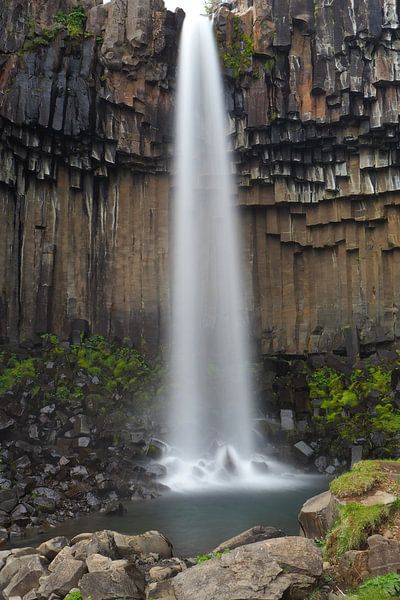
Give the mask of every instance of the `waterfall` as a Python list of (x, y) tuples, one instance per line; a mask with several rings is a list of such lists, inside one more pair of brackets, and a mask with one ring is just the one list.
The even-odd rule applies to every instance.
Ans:
[(167, 483), (175, 487), (246, 478), (252, 470), (252, 401), (249, 377), (249, 358), (247, 322), (241, 273), (241, 261), (234, 184), (226, 128), (227, 119), (224, 104), (224, 94), (217, 50), (211, 20), (192, 11), (186, 16), (181, 34), (176, 117), (176, 169), (172, 237), (173, 241), (170, 410), (171, 454), (166, 461), (168, 472)]

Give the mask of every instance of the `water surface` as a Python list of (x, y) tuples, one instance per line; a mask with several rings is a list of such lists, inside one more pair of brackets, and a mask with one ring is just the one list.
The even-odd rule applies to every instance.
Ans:
[(267, 490), (225, 490), (191, 494), (172, 493), (151, 501), (140, 501), (126, 503), (127, 512), (121, 516), (107, 516), (103, 514), (95, 513), (77, 519), (71, 520), (56, 528), (48, 530), (45, 534), (29, 533), (29, 539), (22, 540), (19, 545), (34, 545), (56, 535), (65, 535), (70, 538), (77, 533), (111, 529), (127, 534), (136, 534), (155, 529), (165, 534), (173, 542), (175, 555), (186, 557), (198, 555), (209, 551), (223, 541), (254, 525), (275, 526), (282, 529), (289, 535), (298, 535), (299, 531), (297, 520), (298, 511), (306, 499), (327, 489), (328, 479), (323, 476), (301, 476), (293, 478), (288, 486)]

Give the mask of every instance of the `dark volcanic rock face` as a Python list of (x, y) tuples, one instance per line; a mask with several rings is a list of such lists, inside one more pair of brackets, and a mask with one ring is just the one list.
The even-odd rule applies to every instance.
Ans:
[[(53, 28), (58, 10), (68, 13), (74, 0), (20, 2), (0, 0), (0, 314), (0, 337), (19, 341), (48, 330), (67, 337), (75, 319), (86, 319), (94, 332), (146, 343), (147, 348), (160, 347), (168, 308), (168, 207), (171, 185), (169, 170), (177, 41), (183, 14), (166, 12), (160, 0), (114, 0), (106, 5), (86, 1), (86, 34), (74, 39), (61, 29), (49, 43), (37, 44), (44, 31)], [(328, 3), (318, 0), (238, 0), (235, 13), (222, 6), (216, 20), (219, 43), (228, 51), (236, 34), (252, 40), (252, 56), (236, 78), (227, 71), (227, 103), (238, 175), (247, 273), (247, 296), (254, 335), (264, 353), (297, 353), (335, 350), (355, 354), (362, 348), (396, 341), (400, 333), (397, 321), (397, 300), (400, 277), (398, 192), (400, 185), (398, 125), (400, 68), (399, 53), (399, 18), (396, 3), (390, 0), (338, 0)]]

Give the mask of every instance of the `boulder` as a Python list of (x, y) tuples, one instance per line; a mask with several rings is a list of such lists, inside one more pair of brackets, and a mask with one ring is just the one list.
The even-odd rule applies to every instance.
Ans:
[(154, 599), (173, 600), (232, 600), (233, 598), (243, 600), (292, 600), (305, 597), (315, 584), (322, 573), (322, 560), (319, 552), (312, 541), (301, 537), (283, 537), (263, 541), (239, 547), (217, 558), (209, 560), (179, 574), (174, 578), (155, 587), (151, 592)]
[(86, 552), (86, 556), (90, 556), (92, 554), (99, 554), (110, 558), (114, 560), (120, 558), (118, 550), (117, 545), (114, 538), (116, 534), (112, 531), (108, 530), (103, 530), (105, 531), (100, 531), (93, 534), (91, 539), (87, 540), (83, 540), (79, 543), (83, 545), (87, 541)]
[(17, 490), (15, 488), (5, 489), (0, 489), (0, 510), (5, 511), (3, 512), (9, 513), (17, 506), (18, 502), (18, 497)]
[(77, 586), (81, 578), (87, 571), (85, 562), (72, 559), (66, 559), (58, 564), (56, 570), (49, 575), (40, 579), (40, 586), (37, 593), (39, 598), (48, 598), (53, 594), (64, 597), (68, 594), (71, 589)]
[(144, 600), (145, 596), (144, 590), (145, 584), (143, 573), (133, 564), (130, 564), (124, 561), (125, 564), (121, 565), (121, 561), (112, 561), (107, 569), (96, 572), (91, 572), (84, 575), (79, 583), (79, 587), (84, 598), (91, 597), (92, 600), (113, 600), (119, 598), (123, 598), (127, 600)]
[(49, 560), (52, 561), (56, 556), (64, 547), (69, 546), (69, 541), (66, 537), (62, 536), (57, 536), (43, 543), (38, 547), (38, 551)]
[(338, 568), (337, 570), (340, 575), (341, 581), (345, 584), (346, 588), (354, 588), (357, 586), (370, 576), (368, 565), (369, 552), (365, 550), (349, 550), (339, 560)]
[(329, 490), (307, 500), (302, 507), (298, 516), (299, 523), (302, 531), (305, 537), (315, 539), (323, 537), (332, 525), (338, 513), (338, 507), (339, 503)]
[(368, 555), (368, 567), (372, 576), (378, 576), (393, 572), (400, 572), (400, 542), (386, 538), (381, 535), (373, 535), (368, 538), (369, 557)]
[(264, 540), (270, 540), (274, 538), (282, 537), (285, 535), (282, 530), (275, 527), (266, 527), (263, 525), (256, 525), (250, 528), (218, 545), (212, 552), (222, 552), (225, 550), (232, 550), (240, 546), (244, 546), (247, 544), (253, 544), (256, 542), (261, 542)]
[(72, 549), (68, 546), (64, 546), (66, 547), (62, 548), (52, 561), (49, 566), (48, 568), (50, 572), (55, 572), (60, 564), (62, 564), (64, 561), (73, 559), (78, 560), (77, 557), (72, 554)]
[(167, 538), (157, 531), (149, 531), (142, 534), (133, 536), (123, 535), (118, 533), (114, 533), (114, 538), (116, 546), (121, 557), (126, 558), (142, 557), (152, 553), (156, 554), (161, 558), (168, 558), (172, 557), (172, 544)]
[(149, 569), (149, 579), (155, 582), (163, 581), (169, 579), (173, 577), (179, 573), (186, 570), (187, 568), (186, 564), (181, 560), (177, 558), (173, 558), (165, 562), (168, 564), (157, 565)]
[(3, 588), (2, 592), (5, 600), (9, 600), (12, 597), (18, 596), (22, 597), (30, 591), (39, 587), (39, 581), (41, 577), (47, 573), (47, 561), (38, 555), (33, 555), (16, 558), (12, 556), (7, 559), (6, 566), (0, 571), (0, 588)]

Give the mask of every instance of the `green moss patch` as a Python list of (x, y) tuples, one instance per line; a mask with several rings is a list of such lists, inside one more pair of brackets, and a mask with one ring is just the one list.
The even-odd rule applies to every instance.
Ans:
[(341, 498), (360, 496), (374, 489), (379, 484), (385, 480), (386, 476), (382, 470), (380, 461), (360, 461), (354, 465), (351, 471), (345, 473), (334, 480), (330, 484), (330, 490), (336, 497)]

